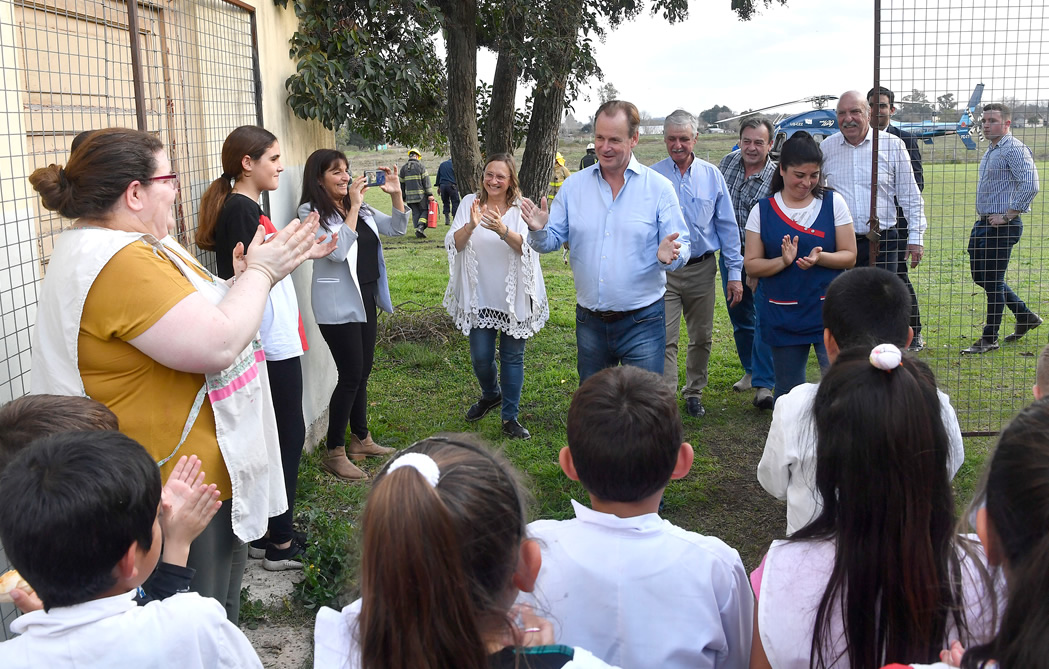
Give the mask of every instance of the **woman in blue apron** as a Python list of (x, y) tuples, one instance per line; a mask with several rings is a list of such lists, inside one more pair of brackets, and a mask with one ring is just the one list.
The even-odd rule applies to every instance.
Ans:
[(818, 146), (808, 133), (797, 132), (784, 144), (778, 169), (772, 180), (773, 196), (759, 201), (751, 211), (746, 225), (745, 268), (748, 275), (759, 278), (765, 299), (758, 304), (764, 340), (772, 349), (776, 399), (804, 381), (810, 344), (815, 350), (822, 371), (829, 365), (823, 338), (822, 306), (826, 288), (836, 275), (855, 264), (856, 247), (851, 215), (843, 198), (821, 184), (823, 156)]

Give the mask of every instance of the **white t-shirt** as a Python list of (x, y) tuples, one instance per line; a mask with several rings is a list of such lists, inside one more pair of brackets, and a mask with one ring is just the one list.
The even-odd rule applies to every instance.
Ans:
[[(818, 389), (818, 384), (807, 383), (799, 385), (777, 400), (763, 454), (757, 469), (757, 479), (764, 489), (778, 499), (787, 501), (787, 536), (809, 524), (822, 509), (822, 501), (816, 487), (816, 434), (812, 408)], [(942, 421), (949, 440), (948, 473), (952, 479), (964, 461), (964, 446), (958, 419), (947, 395), (938, 389)]]
[(562, 521), (542, 520), (530, 523), (527, 534), (538, 541), (542, 550), (542, 563), (534, 594), (522, 594), (517, 601), (533, 604), (537, 611), (545, 612), (555, 627), (555, 638), (561, 643), (585, 647), (606, 662), (626, 667), (695, 668), (746, 668), (749, 662), (753, 623), (753, 596), (738, 553), (719, 539), (684, 530), (653, 513), (626, 519), (596, 511), (573, 501), (576, 518)]
[(11, 631), (20, 636), (0, 644), (0, 667), (7, 669), (30, 669), (72, 667), (79, 669), (111, 669), (115, 667), (134, 667), (138, 669), (211, 669), (262, 668), (262, 663), (242, 631), (227, 620), (225, 610), (217, 601), (192, 593), (181, 593), (140, 607), (134, 602), (135, 590), (124, 594), (70, 606), (32, 612), (15, 619), (11, 624)]
[[(359, 599), (339, 611), (323, 606), (318, 612), (315, 624), (314, 643), (314, 669), (360, 669), (360, 651), (356, 633), (356, 622), (361, 610), (362, 600)], [(580, 648), (573, 648), (573, 659), (563, 665), (565, 669), (617, 669), (596, 658), (589, 652)]]
[[(815, 197), (805, 208), (790, 208), (785, 205), (779, 191), (773, 196), (781, 211), (801, 227), (808, 228), (812, 226), (819, 214), (823, 204), (823, 200)], [(853, 220), (847, 204), (840, 194), (834, 191), (825, 191), (830, 193), (833, 198), (834, 207), (835, 227), (852, 224)], [(761, 230), (760, 211), (760, 204), (755, 204), (748, 216), (745, 228), (746, 230), (760, 234)]]

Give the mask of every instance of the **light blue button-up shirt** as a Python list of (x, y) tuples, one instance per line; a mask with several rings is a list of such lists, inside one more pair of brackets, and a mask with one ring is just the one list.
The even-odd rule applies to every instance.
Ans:
[[(566, 241), (570, 243), (570, 256), (578, 304), (593, 311), (629, 311), (650, 305), (663, 297), (666, 283), (665, 273), (683, 266), (689, 258), (690, 236), (673, 185), (664, 177), (642, 164), (633, 155), (625, 171), (625, 183), (613, 201), (611, 187), (603, 178), (598, 164), (575, 173), (566, 180), (552, 202), (548, 224), (543, 230), (529, 232), (528, 244), (541, 254), (557, 249)], [(666, 266), (657, 259), (659, 242), (671, 233), (679, 233), (679, 258)]]
[(721, 250), (730, 281), (740, 281), (743, 266), (739, 230), (727, 184), (720, 170), (709, 163), (693, 156), (693, 160), (683, 175), (673, 160), (669, 157), (651, 166), (653, 170), (667, 177), (675, 187), (685, 220), (689, 228), (691, 257), (699, 257), (706, 253)]
[(1010, 133), (1005, 134), (998, 142), (987, 149), (979, 165), (979, 177), (976, 200), (977, 213), (984, 216), (996, 214), (1004, 214), (1010, 209), (1019, 212), (1028, 212), (1032, 202), (1039, 190), (1039, 176), (1029, 148)]

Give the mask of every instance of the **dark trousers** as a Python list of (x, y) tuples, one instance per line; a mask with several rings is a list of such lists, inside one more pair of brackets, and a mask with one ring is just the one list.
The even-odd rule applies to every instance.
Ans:
[(909, 278), (909, 259), (907, 255), (908, 227), (898, 227), (899, 243), (900, 250), (896, 273), (906, 286), (911, 297), (912, 304), (910, 322), (914, 335), (918, 336), (921, 332), (922, 327), (921, 323), (920, 312), (916, 292)]
[(202, 533), (192, 542), (186, 566), (195, 570), (190, 586), (191, 590), (205, 597), (211, 597), (224, 606), (228, 620), (234, 624), (238, 624), (242, 581), (248, 554), (248, 543), (243, 543), (234, 535), (232, 527), (232, 499), (227, 499)]
[(343, 447), (346, 441), (346, 430), (348, 425), (356, 436), (362, 439), (368, 435), (367, 420), (367, 383), (372, 369), (377, 332), (377, 319), (375, 297), (376, 285), (372, 283), (360, 286), (368, 321), (331, 325), (318, 325), (336, 364), (338, 380), (329, 403), (329, 424), (327, 432), (327, 448), (332, 449)]
[[(879, 250), (875, 266), (896, 273), (898, 268), (901, 252), (901, 243), (898, 231), (894, 228), (882, 231), (879, 246)], [(865, 267), (870, 266), (870, 244), (866, 237), (857, 236), (857, 253), (855, 267)], [(905, 253), (905, 240), (903, 241), (902, 249)]]
[(420, 202), (408, 203), (410, 217), (412, 226), (418, 231), (425, 231), (427, 224), (427, 220), (429, 204), (429, 200), (424, 200)]
[(267, 360), (270, 387), (275, 413), (288, 506), (288, 511), (269, 519), (269, 538), (272, 543), (281, 544), (292, 539), (292, 524), (297, 482), (297, 475), (305, 438), (305, 429), (302, 405), (303, 382), (300, 358), (296, 357), (278, 361)]
[(455, 183), (444, 183), (438, 187), (439, 193), (442, 199), (443, 208), (446, 214), (450, 214), (454, 219), (460, 203), (460, 196)]
[(1037, 317), (1005, 282), (1005, 275), (1013, 246), (1021, 239), (1023, 228), (1021, 220), (1017, 218), (1009, 224), (995, 227), (984, 221), (977, 221), (971, 232), (968, 247), (971, 275), (975, 283), (987, 292), (987, 314), (982, 336), (987, 340), (996, 340), (1005, 306), (1014, 313), (1017, 323), (1028, 323)]

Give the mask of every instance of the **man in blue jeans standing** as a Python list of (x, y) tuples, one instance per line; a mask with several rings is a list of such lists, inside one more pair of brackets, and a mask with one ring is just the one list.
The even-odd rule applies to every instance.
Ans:
[[(740, 233), (742, 253), (744, 238), (743, 230), (750, 212), (758, 201), (771, 195), (771, 182), (777, 168), (769, 155), (772, 146), (773, 126), (766, 117), (752, 116), (741, 121), (739, 149), (725, 156), (718, 166), (724, 176), (734, 207), (736, 220)], [(745, 372), (745, 376), (733, 385), (734, 390), (741, 392), (752, 387), (756, 389), (753, 404), (764, 411), (774, 408), (774, 376), (771, 349), (760, 335), (760, 324), (756, 304), (762, 294), (756, 279), (749, 279), (743, 270), (743, 295), (737, 304), (728, 306), (738, 356)], [(719, 257), (719, 267), (727, 303), (729, 300), (727, 270), (723, 252)]]
[(1029, 211), (1031, 203), (1039, 190), (1038, 174), (1030, 149), (1011, 134), (1011, 111), (1005, 104), (991, 103), (983, 107), (983, 131), (990, 144), (980, 163), (976, 200), (976, 206), (979, 217), (972, 229), (968, 246), (971, 274), (975, 283), (987, 292), (987, 316), (981, 337), (961, 354), (981, 354), (999, 348), (998, 334), (1005, 306), (1012, 311), (1016, 319), (1015, 331), (1004, 338), (1006, 342), (1015, 341), (1042, 323), (1042, 319), (1030, 309), (1005, 282), (1005, 274), (1013, 247), (1020, 239), (1023, 229), (1020, 214)]
[(581, 383), (601, 369), (627, 363), (662, 375), (665, 350), (664, 301), (666, 272), (684, 266), (689, 258), (689, 233), (672, 183), (638, 161), (631, 152), (639, 140), (640, 117), (637, 108), (629, 102), (614, 100), (601, 104), (595, 119), (595, 143), (600, 169), (579, 171), (567, 178), (547, 212), (544, 196), (541, 208), (527, 199), (522, 203), (522, 216), (529, 228), (528, 244), (541, 254), (558, 249), (567, 240), (572, 250), (570, 257), (577, 297), (577, 367)]

